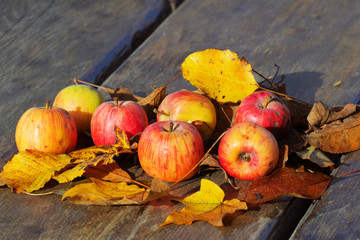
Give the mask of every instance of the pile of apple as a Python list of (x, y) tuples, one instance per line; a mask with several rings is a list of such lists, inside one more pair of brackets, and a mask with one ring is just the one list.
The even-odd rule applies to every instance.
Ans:
[[(104, 97), (96, 89), (86, 85), (77, 84), (65, 88), (58, 93), (52, 107), (48, 101), (45, 107), (31, 108), (22, 115), (17, 125), (15, 137), (18, 150), (33, 149), (53, 153), (69, 153), (76, 148), (78, 133), (85, 131), (90, 132), (95, 145), (114, 144), (115, 140), (114, 126), (117, 126), (126, 133), (128, 138), (139, 135), (138, 154), (140, 164), (144, 171), (151, 176), (169, 182), (174, 182), (190, 178), (198, 172), (198, 164), (204, 155), (204, 145), (203, 140), (211, 137), (217, 124), (217, 114), (213, 103), (205, 95), (185, 90), (177, 91), (166, 96), (160, 104), (157, 110), (156, 122), (150, 124), (147, 116), (141, 105), (133, 101), (104, 101)], [(274, 94), (264, 91), (257, 91), (246, 97), (239, 106), (235, 114), (232, 127), (226, 132), (219, 144), (218, 153), (220, 163), (227, 173), (232, 176), (244, 180), (250, 180), (269, 174), (276, 166), (279, 156), (279, 149), (277, 141), (285, 135), (290, 127), (291, 121), (290, 112), (284, 103)]]

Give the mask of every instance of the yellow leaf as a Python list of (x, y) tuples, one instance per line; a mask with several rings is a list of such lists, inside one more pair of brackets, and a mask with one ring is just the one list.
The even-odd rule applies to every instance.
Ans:
[(63, 183), (71, 181), (76, 178), (82, 176), (89, 166), (95, 166), (99, 163), (106, 164), (111, 164), (116, 162), (112, 158), (122, 153), (132, 153), (131, 147), (128, 139), (124, 131), (122, 131), (116, 126), (114, 130), (116, 135), (116, 143), (111, 145), (100, 145), (74, 151), (69, 153), (73, 160), (77, 165), (70, 169), (60, 174), (53, 177), (53, 179), (57, 180), (59, 183)]
[(237, 199), (223, 201), (225, 195), (223, 191), (219, 186), (212, 182), (205, 179), (201, 179), (200, 191), (199, 191), (188, 197), (180, 201), (187, 205), (179, 212), (174, 210), (160, 226), (164, 226), (168, 224), (173, 223), (179, 225), (185, 224), (186, 225), (190, 225), (194, 221), (206, 221), (215, 226), (223, 226), (222, 220), (225, 215), (233, 213), (238, 210), (247, 210), (247, 204)]
[(181, 202), (185, 204), (188, 208), (196, 210), (205, 211), (209, 211), (219, 206), (222, 202), (225, 196), (224, 192), (223, 191), (218, 185), (211, 181), (210, 180), (202, 179), (201, 181), (200, 190), (197, 192), (181, 200)]
[(238, 102), (243, 100), (247, 96), (253, 92), (259, 87), (252, 73), (251, 65), (243, 58), (240, 61), (238, 54), (229, 50), (207, 49), (207, 50), (196, 52), (189, 55), (182, 64), (183, 77), (193, 85), (205, 92), (210, 97), (220, 102)]
[(133, 204), (137, 204), (147, 197), (149, 190), (144, 189), (139, 187), (135, 185), (129, 185), (124, 182), (116, 183), (103, 181), (92, 178), (93, 183), (80, 184), (74, 187), (69, 190), (63, 195), (62, 200), (68, 200), (72, 203), (76, 204), (91, 205), (118, 205)]
[(68, 155), (64, 154), (52, 154), (38, 151), (34, 150), (28, 150), (17, 153), (4, 167), (3, 170), (0, 174), (0, 185), (7, 185), (11, 188), (16, 189), (16, 193), (20, 193), (24, 191), (28, 192), (32, 192), (41, 188), (48, 182), (55, 173), (55, 172), (60, 170), (66, 166), (70, 163), (71, 159)]

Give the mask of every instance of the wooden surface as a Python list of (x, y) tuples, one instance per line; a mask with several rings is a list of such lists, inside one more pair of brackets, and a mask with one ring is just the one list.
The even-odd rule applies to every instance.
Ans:
[[(0, 131), (1, 167), (17, 152), (13, 137), (17, 120), (27, 108), (40, 105), (48, 98), (53, 99), (59, 90), (70, 83), (70, 78), (77, 77), (90, 82), (101, 82), (110, 87), (127, 87), (138, 95), (145, 96), (151, 92), (151, 85), (162, 86), (180, 71), (180, 65), (189, 53), (210, 48), (229, 49), (246, 58), (254, 69), (268, 77), (275, 73), (274, 63), (280, 66), (279, 74), (284, 74), (289, 95), (299, 98), (311, 103), (320, 99), (329, 105), (344, 104), (353, 100), (359, 92), (360, 46), (360, 1), (325, 1), (254, 1), (250, 0), (234, 1), (226, 0), (186, 1), (162, 22), (148, 38), (148, 29), (171, 10), (166, 1), (0, 1), (1, 18), (0, 23), (0, 98), (1, 127)], [(11, 193), (8, 188), (0, 188), (0, 239), (286, 239), (293, 233), (293, 239), (359, 239), (358, 214), (359, 204), (357, 200), (358, 175), (335, 180), (323, 197), (310, 208), (294, 233), (293, 231), (309, 203), (296, 200), (262, 205), (243, 214), (237, 213), (225, 219), (226, 227), (216, 228), (205, 222), (197, 222), (190, 226), (169, 225), (161, 228), (157, 227), (175, 207), (182, 207), (172, 202), (155, 202), (147, 206), (79, 206), (60, 201), (59, 195), (37, 197)], [(340, 172), (359, 169), (359, 153), (355, 152), (344, 156)], [(168, 92), (192, 87), (180, 77), (168, 87)], [(199, 176), (193, 180), (185, 182), (182, 187), (191, 193), (198, 187)], [(147, 38), (125, 62), (121, 60), (133, 50), (133, 39)], [(228, 188), (220, 172), (209, 176), (224, 188)], [(120, 63), (119, 68), (107, 78), (109, 72)], [(333, 84), (342, 81), (337, 88)]]
[[(124, 1), (39, 1), (33, 0), (19, 1), (7, 0), (0, 2), (0, 91), (1, 102), (0, 109), (1, 120), (0, 139), (1, 159), (7, 160), (16, 150), (14, 138), (14, 134), (17, 121), (25, 110), (31, 107), (43, 106), (46, 100), (53, 101), (58, 91), (71, 84), (71, 78), (78, 78), (90, 82), (96, 82), (103, 81), (106, 76), (128, 56), (131, 51), (159, 24), (164, 17), (170, 13), (170, 8), (166, 1), (161, 0), (141, 1), (134, 0)], [(0, 161), (0, 167), (4, 166), (5, 160)]]

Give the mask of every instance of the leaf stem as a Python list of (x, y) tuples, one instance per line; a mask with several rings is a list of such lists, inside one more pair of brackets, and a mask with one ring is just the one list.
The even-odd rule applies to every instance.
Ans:
[(348, 175), (360, 172), (360, 170), (355, 170), (357, 171), (354, 171), (342, 174), (334, 177), (335, 178), (343, 177)]

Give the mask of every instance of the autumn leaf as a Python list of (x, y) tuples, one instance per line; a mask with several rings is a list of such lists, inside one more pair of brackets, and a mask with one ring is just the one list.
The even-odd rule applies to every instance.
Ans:
[(221, 188), (210, 180), (202, 179), (201, 182), (199, 191), (181, 200), (186, 206), (179, 212), (175, 210), (172, 214), (167, 217), (167, 219), (159, 226), (164, 226), (168, 224), (173, 223), (179, 225), (185, 224), (186, 225), (190, 225), (192, 222), (200, 220), (202, 221), (206, 221), (215, 226), (223, 226), (223, 222), (222, 220), (225, 215), (233, 213), (238, 210), (247, 210), (247, 206), (245, 202), (235, 199), (223, 201), (225, 194)]
[(65, 154), (53, 154), (42, 152), (35, 150), (26, 150), (19, 153), (13, 156), (12, 160), (7, 163), (0, 174), (0, 185), (8, 185), (8, 187), (15, 189), (18, 194), (24, 191), (29, 192), (29, 193), (38, 190), (44, 186), (51, 178), (58, 171), (65, 167), (70, 163), (71, 159), (72, 158)]
[(356, 112), (356, 105), (352, 104), (348, 104), (341, 108), (341, 107), (328, 108), (321, 102), (319, 102), (314, 104), (310, 112), (307, 117), (308, 122), (310, 126), (315, 126), (319, 127), (327, 123), (329, 123), (337, 120), (342, 119)]
[(286, 197), (294, 197), (312, 199), (318, 199), (326, 190), (328, 185), (333, 179), (327, 175), (317, 172), (313, 173), (307, 172), (298, 172), (294, 169), (285, 167), (277, 170), (268, 176), (257, 178), (251, 182), (246, 190), (244, 201), (253, 204), (258, 204)]
[(329, 124), (324, 125), (321, 130), (315, 131), (309, 134), (305, 135), (305, 139), (309, 144), (326, 152), (333, 153), (345, 153), (353, 151), (360, 149), (360, 113), (350, 116), (342, 121), (336, 121)]
[(149, 191), (144, 188), (141, 188), (136, 185), (129, 185), (124, 182), (117, 183), (104, 181), (93, 178), (91, 177), (92, 183), (86, 183), (77, 185), (69, 190), (63, 195), (62, 200), (69, 200), (72, 204), (93, 205), (119, 205), (136, 204), (141, 201), (147, 196)]
[(118, 164), (114, 162), (110, 164), (101, 164), (101, 163), (96, 166), (88, 166), (86, 170), (83, 175), (84, 177), (89, 178), (96, 178), (104, 181), (119, 182), (130, 182), (132, 181), (131, 177), (127, 172), (120, 168)]
[(111, 164), (116, 162), (113, 158), (121, 153), (133, 153), (130, 144), (125, 132), (120, 130), (116, 125), (114, 130), (116, 134), (116, 143), (111, 145), (100, 145), (74, 151), (68, 154), (72, 157), (72, 161), (76, 163), (74, 167), (55, 176), (52, 178), (60, 182), (58, 183), (63, 183), (71, 181), (76, 178), (82, 176), (89, 166), (96, 166), (100, 163), (105, 164)]
[(193, 85), (200, 89), (210, 97), (220, 102), (238, 102), (243, 100), (248, 95), (255, 91), (259, 87), (252, 73), (252, 68), (244, 58), (239, 59), (238, 54), (229, 50), (207, 49), (207, 50), (196, 52), (189, 55), (182, 64), (181, 69), (182, 69), (183, 77)]
[(323, 152), (319, 149), (318, 149), (313, 146), (311, 146), (299, 152), (297, 152), (297, 155), (301, 157), (302, 159), (306, 160), (310, 160), (310, 161), (315, 163), (319, 166), (323, 168), (330, 167), (334, 167), (335, 163)]
[(93, 205), (134, 205), (144, 204), (151, 201), (162, 197), (169, 194), (169, 186), (165, 183), (158, 179), (154, 178), (152, 182), (151, 188), (141, 188), (136, 185), (123, 182), (117, 182), (119, 183), (104, 181), (97, 179), (91, 178), (92, 183), (86, 183), (80, 184), (72, 188), (65, 193), (62, 198), (64, 200), (69, 200), (72, 204)]

